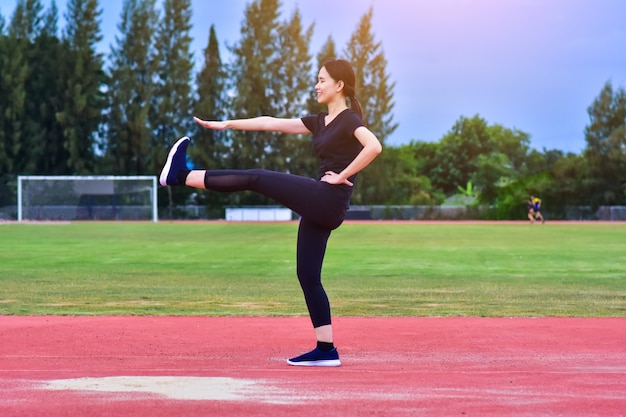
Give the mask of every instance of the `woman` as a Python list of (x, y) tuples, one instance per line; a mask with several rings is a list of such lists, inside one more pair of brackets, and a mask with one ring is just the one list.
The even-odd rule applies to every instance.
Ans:
[[(293, 134), (313, 134), (313, 150), (320, 161), (319, 176), (317, 180), (289, 174), (260, 169), (244, 170), (188, 170), (186, 163), (186, 149), (190, 138), (183, 137), (173, 145), (160, 176), (160, 184), (165, 185), (184, 185), (197, 188), (223, 192), (251, 190), (271, 198), (301, 215), (298, 232), (297, 247), (297, 274), (314, 329), (317, 345), (312, 351), (288, 360), (289, 365), (304, 366), (337, 366), (341, 364), (338, 353), (334, 345), (329, 301), (321, 282), (321, 270), (327, 242), (331, 232), (343, 222), (358, 172), (368, 166), (382, 150), (379, 140), (363, 123), (361, 107), (355, 95), (355, 75), (351, 65), (346, 60), (332, 59), (326, 62), (319, 71), (317, 83), (315, 87), (318, 102), (326, 105), (329, 111), (297, 119), (284, 119), (265, 116), (248, 119), (220, 121), (205, 121), (194, 117), (197, 123), (206, 128), (217, 130), (230, 129), (272, 131)], [(346, 104), (350, 99), (350, 109)]]

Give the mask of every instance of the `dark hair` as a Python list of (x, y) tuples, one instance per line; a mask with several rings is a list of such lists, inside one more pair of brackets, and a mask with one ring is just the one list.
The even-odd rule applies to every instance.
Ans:
[(356, 97), (355, 88), (356, 80), (355, 73), (352, 66), (347, 60), (331, 58), (324, 62), (323, 66), (335, 81), (344, 81), (344, 95), (350, 99), (350, 106), (352, 110), (356, 112), (361, 119), (363, 119), (363, 112), (360, 104)]

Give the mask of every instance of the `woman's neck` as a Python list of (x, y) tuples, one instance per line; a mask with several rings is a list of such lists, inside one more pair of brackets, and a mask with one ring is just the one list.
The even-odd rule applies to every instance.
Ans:
[(348, 108), (346, 104), (345, 99), (342, 98), (341, 100), (336, 100), (330, 103), (328, 103), (328, 114), (332, 119), (340, 113)]

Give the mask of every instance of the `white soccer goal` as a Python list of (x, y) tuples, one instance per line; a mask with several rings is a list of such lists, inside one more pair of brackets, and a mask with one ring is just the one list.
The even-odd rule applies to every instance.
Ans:
[(145, 220), (158, 221), (157, 206), (157, 176), (18, 176), (17, 194), (18, 198), (17, 216), (19, 221), (29, 220), (36, 221), (61, 220)]

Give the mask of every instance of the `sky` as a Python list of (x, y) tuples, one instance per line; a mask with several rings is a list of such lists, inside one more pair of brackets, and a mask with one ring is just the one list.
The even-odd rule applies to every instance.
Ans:
[[(316, 0), (281, 0), (282, 19), (287, 21), (298, 8), (305, 26), (315, 24), (310, 52), (314, 57), (330, 35), (342, 52), (363, 15), (373, 7), (372, 31), (385, 55), (390, 81), (395, 83), (393, 119), (400, 126), (385, 142), (394, 146), (416, 141), (439, 141), (461, 117), (480, 116), (488, 122), (530, 134), (531, 147), (541, 151), (555, 149), (578, 154), (585, 148), (584, 128), (590, 123), (587, 109), (608, 81), (616, 89), (626, 87), (626, 1), (620, 0), (335, 0), (327, 2)], [(198, 63), (207, 44), (211, 25), (215, 25), (223, 59), (229, 61), (226, 45), (233, 45), (238, 42), (245, 9), (251, 0), (192, 0), (192, 50)], [(102, 39), (99, 49), (108, 55), (118, 31), (123, 0), (100, 0)], [(8, 23), (17, 0), (0, 0), (0, 12)], [(62, 18), (66, 10), (66, 0), (56, 0)], [(41, 0), (46, 9), (52, 0)], [(316, 83), (312, 76), (311, 87)]]

